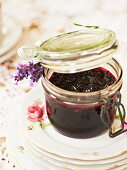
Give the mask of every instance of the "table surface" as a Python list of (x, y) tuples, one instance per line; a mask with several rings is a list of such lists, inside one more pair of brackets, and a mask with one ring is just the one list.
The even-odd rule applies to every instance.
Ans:
[(23, 29), (21, 40), (19, 44), (15, 48), (15, 54), (8, 60), (0, 64), (0, 127), (0, 169), (10, 170), (16, 168), (13, 164), (8, 161), (6, 149), (6, 137), (8, 126), (13, 114), (13, 109), (18, 109), (18, 105), (22, 102), (23, 98), (31, 89), (28, 82), (26, 81), (19, 83), (19, 86), (14, 85), (13, 79), (10, 79), (10, 75), (14, 74), (16, 70), (17, 63), (24, 61), (18, 57), (16, 51), (18, 47), (24, 44), (32, 44), (38, 40), (44, 40), (55, 35), (74, 30), (81, 29), (73, 25), (73, 23), (79, 23), (85, 25), (96, 25), (114, 30), (116, 32), (119, 42), (120, 48), (115, 56), (120, 62), (123, 68), (124, 72), (124, 80), (127, 74), (126, 69), (127, 61), (126, 57), (127, 45), (127, 0), (117, 0), (113, 1), (109, 0), (77, 0), (39, 0), (4, 0), (2, 2), (3, 10), (2, 8), (3, 15), (9, 14), (11, 16), (16, 18)]

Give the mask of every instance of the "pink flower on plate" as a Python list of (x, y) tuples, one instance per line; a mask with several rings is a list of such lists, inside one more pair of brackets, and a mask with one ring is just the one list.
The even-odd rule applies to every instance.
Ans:
[(27, 110), (29, 111), (27, 112), (28, 118), (27, 119), (32, 122), (37, 122), (39, 120), (45, 120), (43, 119), (44, 113), (44, 108), (43, 107), (39, 107), (39, 105), (38, 104), (34, 104), (31, 106), (29, 106)]
[(24, 147), (22, 146), (18, 146), (17, 149), (22, 153), (24, 153)]

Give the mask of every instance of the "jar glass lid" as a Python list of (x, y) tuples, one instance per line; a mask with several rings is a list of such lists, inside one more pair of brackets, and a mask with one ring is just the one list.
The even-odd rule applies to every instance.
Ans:
[[(103, 29), (97, 28), (99, 29), (91, 28), (85, 28), (82, 30), (76, 31), (62, 34), (49, 39), (43, 42), (36, 43), (36, 45), (34, 46), (24, 46), (19, 49), (19, 56), (24, 55), (24, 57), (29, 59), (29, 55), (31, 60), (32, 57), (34, 61), (35, 62), (40, 61), (44, 67), (50, 68), (51, 69), (56, 72), (66, 73), (73, 72), (83, 71), (86, 70), (91, 69), (107, 61), (108, 61), (111, 56), (110, 54), (116, 51), (117, 47), (116, 35), (113, 31), (105, 29)], [(24, 53), (24, 49), (31, 50), (27, 53), (27, 57)]]

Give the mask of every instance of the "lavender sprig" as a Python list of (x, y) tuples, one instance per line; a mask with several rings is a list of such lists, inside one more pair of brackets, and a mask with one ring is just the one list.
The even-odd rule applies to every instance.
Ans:
[(18, 71), (15, 76), (12, 76), (16, 82), (17, 85), (18, 83), (18, 82), (24, 79), (26, 79), (30, 78), (30, 86), (33, 86), (34, 84), (34, 82), (38, 82), (38, 81), (42, 75), (43, 71), (43, 67), (40, 62), (39, 62), (35, 64), (32, 63), (34, 62), (30, 62), (27, 64), (18, 64), (17, 71), (18, 69)]

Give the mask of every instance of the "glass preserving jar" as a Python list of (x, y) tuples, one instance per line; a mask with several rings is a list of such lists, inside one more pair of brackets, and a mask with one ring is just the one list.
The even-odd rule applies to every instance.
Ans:
[[(47, 114), (50, 121), (54, 128), (63, 135), (75, 138), (89, 138), (97, 136), (102, 134), (109, 130), (109, 136), (114, 137), (124, 132), (123, 130), (125, 122), (125, 110), (123, 105), (121, 102), (121, 97), (120, 90), (122, 86), (122, 69), (118, 61), (114, 59), (112, 55), (116, 50), (118, 46), (115, 33), (112, 30), (102, 29), (87, 28), (82, 30), (67, 33), (51, 38), (46, 41), (37, 43), (35, 46), (23, 46), (19, 51), (20, 55), (26, 57), (23, 50), (27, 50), (27, 58), (32, 58), (35, 62), (40, 61), (44, 67), (43, 71), (42, 84), (45, 94), (45, 99)], [(122, 128), (115, 132), (112, 132), (112, 125), (114, 121), (116, 112), (118, 112), (122, 124)], [(93, 80), (92, 85), (87, 91), (80, 91), (75, 88), (80, 85), (80, 89), (85, 86), (85, 82), (89, 88), (90, 84), (91, 86), (89, 76), (92, 76)], [(101, 83), (105, 81), (105, 76), (108, 76), (109, 78), (105, 84), (101, 88), (94, 82), (97, 81), (97, 84), (101, 76)], [(67, 89), (61, 88), (62, 83), (65, 87), (67, 83), (72, 86), (76, 89), (69, 90), (69, 85)], [(56, 75), (58, 76), (54, 78), (57, 83), (52, 83), (51, 78)], [(65, 76), (64, 81), (60, 81), (64, 75)], [(93, 76), (99, 74), (98, 78)], [(90, 90), (90, 88), (94, 88), (94, 90)], [(74, 86), (75, 82), (77, 86), (75, 87)], [(59, 87), (55, 84), (60, 84)], [(84, 80), (81, 83), (80, 80)], [(108, 81), (109, 85), (106, 84)]]

